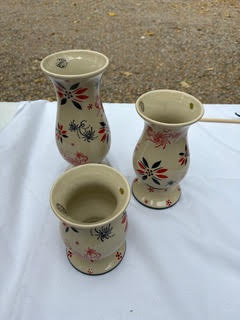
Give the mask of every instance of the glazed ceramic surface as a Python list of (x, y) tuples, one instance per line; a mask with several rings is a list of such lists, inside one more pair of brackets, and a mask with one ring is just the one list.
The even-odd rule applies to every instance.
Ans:
[(130, 197), (130, 189), (127, 180), (116, 170), (108, 166), (101, 164), (86, 164), (68, 170), (57, 180), (52, 189), (50, 197), (50, 201), (52, 209), (61, 222), (60, 227), (61, 236), (65, 244), (67, 256), (71, 264), (78, 270), (84, 273), (96, 275), (105, 273), (111, 270), (119, 264), (124, 256), (126, 246), (125, 240), (128, 223), (126, 210)]
[(135, 149), (133, 157), (133, 164), (137, 177), (134, 181), (132, 187), (133, 194), (140, 203), (146, 206), (159, 209), (169, 207), (176, 203), (180, 197), (181, 191), (179, 184), (186, 174), (190, 163), (187, 135), (189, 127), (203, 116), (204, 110), (202, 104), (194, 97), (186, 93), (172, 90), (156, 90), (144, 94), (140, 96), (136, 103), (136, 110), (145, 122), (144, 129)]
[(57, 115), (55, 133), (57, 146), (63, 158), (73, 165), (79, 165), (87, 163), (96, 163), (101, 162), (106, 155), (110, 147), (110, 131), (101, 100), (100, 93), (100, 80), (102, 75), (108, 64), (108, 58), (104, 55), (100, 53), (86, 50), (69, 50), (55, 53), (43, 59), (41, 63), (41, 68), (47, 74), (54, 86), (57, 98)]

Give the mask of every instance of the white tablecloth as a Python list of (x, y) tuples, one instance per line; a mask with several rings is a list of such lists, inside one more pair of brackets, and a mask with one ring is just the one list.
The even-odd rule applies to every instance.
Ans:
[[(1, 206), (0, 223), (0, 320), (82, 319), (95, 320), (150, 320), (154, 319), (173, 320), (240, 319), (240, 211), (239, 207), (240, 175), (240, 126), (228, 124), (196, 123), (189, 131), (189, 139), (191, 158), (189, 173), (181, 184), (183, 192), (181, 199), (175, 206), (162, 211), (149, 209), (140, 205), (133, 197), (128, 207), (129, 229), (127, 236), (127, 251), (122, 263), (113, 271), (101, 276), (93, 277), (81, 274), (70, 265), (65, 255), (64, 245), (60, 238), (57, 219), (51, 211), (49, 203), (49, 192), (53, 183), (68, 165), (59, 154), (55, 142), (55, 126), (56, 104), (43, 101), (21, 103), (15, 116), (0, 132), (0, 158), (1, 162), (0, 181), (0, 202)], [(111, 164), (125, 175), (130, 184), (134, 177), (132, 165), (132, 154), (143, 127), (143, 122), (131, 104), (105, 104), (105, 108), (112, 132), (112, 145), (107, 158)], [(240, 106), (219, 106), (207, 105), (205, 116), (236, 118), (233, 112), (240, 112)]]

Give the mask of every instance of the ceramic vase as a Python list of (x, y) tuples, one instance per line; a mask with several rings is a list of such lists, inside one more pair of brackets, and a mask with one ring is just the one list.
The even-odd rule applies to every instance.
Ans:
[(107, 67), (109, 62), (106, 56), (97, 52), (86, 50), (69, 50), (55, 53), (44, 58), (41, 63), (41, 69), (51, 80), (55, 89), (57, 98), (57, 112), (55, 133), (58, 150), (66, 161), (75, 166), (87, 163), (100, 163), (106, 155), (110, 147), (110, 131), (101, 100), (100, 93), (100, 81), (103, 73)]
[(146, 93), (139, 97), (136, 103), (136, 109), (138, 113), (144, 121), (144, 128), (141, 136), (135, 148), (133, 158), (133, 166), (137, 176), (132, 185), (132, 191), (135, 198), (142, 204), (148, 207), (158, 209), (170, 207), (176, 203), (180, 198), (181, 190), (179, 183), (185, 176), (188, 170), (190, 162), (189, 149), (187, 136), (189, 127), (202, 118), (204, 112), (203, 105), (194, 97), (186, 93), (172, 90), (154, 90)]
[(130, 199), (130, 189), (127, 180), (116, 170), (106, 165), (100, 164), (88, 164), (79, 166), (70, 169), (60, 176), (52, 188), (50, 198), (51, 207), (56, 215), (60, 220), (60, 228), (61, 236), (65, 244), (67, 257), (72, 266), (83, 273), (94, 275), (106, 273), (116, 267), (124, 257), (126, 246), (125, 240), (128, 223), (126, 209)]

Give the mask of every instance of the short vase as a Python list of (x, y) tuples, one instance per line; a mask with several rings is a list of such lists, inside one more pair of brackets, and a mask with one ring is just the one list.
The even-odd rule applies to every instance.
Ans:
[(181, 193), (181, 189), (179, 183), (185, 176), (188, 170), (190, 162), (189, 148), (187, 137), (189, 127), (194, 123), (200, 120), (204, 112), (202, 103), (194, 97), (186, 93), (172, 90), (154, 90), (146, 93), (139, 97), (136, 103), (136, 110), (145, 122), (144, 128), (141, 136), (135, 148), (133, 158), (133, 166), (137, 176), (132, 185), (132, 191), (135, 198), (142, 204), (148, 207), (156, 209), (168, 208), (175, 204), (179, 200)]
[(83, 50), (69, 50), (52, 54), (44, 58), (41, 63), (41, 67), (43, 71), (51, 80), (55, 89), (57, 98), (57, 112), (55, 132), (57, 146), (60, 153), (66, 161), (75, 166), (87, 163), (98, 163), (102, 161), (109, 150), (111, 140), (109, 127), (100, 96), (100, 83), (101, 77), (108, 65), (108, 58), (104, 55), (95, 51)]
[(51, 206), (53, 211), (60, 221), (60, 233), (66, 247), (66, 254), (69, 261), (74, 268), (83, 273), (91, 275), (96, 275), (105, 273), (115, 268), (122, 260), (125, 254), (126, 246), (126, 235), (128, 224), (126, 209), (130, 199), (130, 189), (127, 180), (116, 170), (106, 165), (100, 164), (87, 164), (69, 169), (61, 176), (58, 179), (52, 188), (50, 199)]

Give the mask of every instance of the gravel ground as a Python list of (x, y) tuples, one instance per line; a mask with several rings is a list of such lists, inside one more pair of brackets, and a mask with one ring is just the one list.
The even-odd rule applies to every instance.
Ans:
[(53, 52), (68, 49), (92, 49), (106, 54), (110, 59), (110, 64), (102, 79), (102, 97), (105, 102), (134, 102), (138, 96), (147, 91), (159, 88), (167, 88), (185, 91), (196, 96), (204, 103), (240, 103), (240, 0), (150, 0), (146, 1), (134, 0), (89, 0), (85, 1), (51, 0), (0, 0), (0, 37), (1, 41), (0, 50), (1, 67), (0, 78), (1, 86), (0, 101), (13, 101), (43, 99), (55, 100), (54, 90), (50, 82), (41, 71), (39, 64), (42, 58)]

